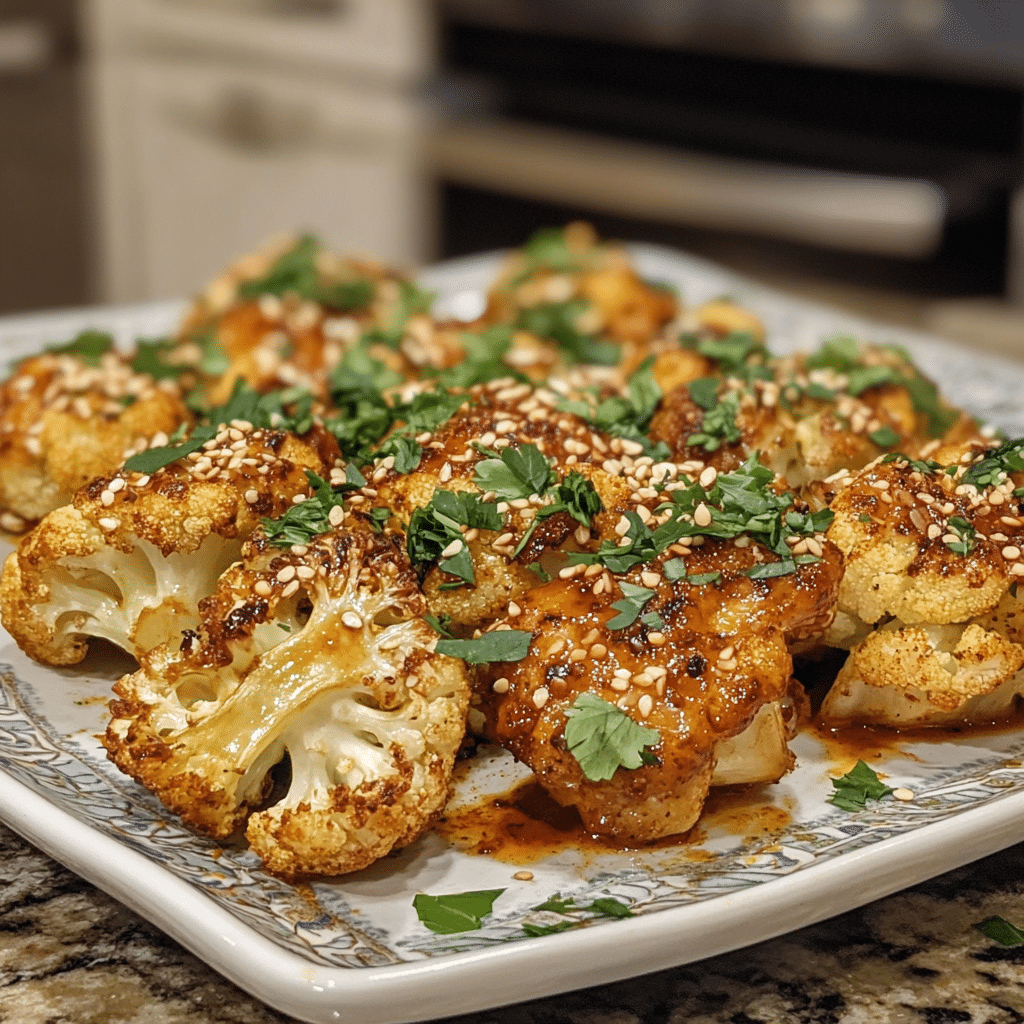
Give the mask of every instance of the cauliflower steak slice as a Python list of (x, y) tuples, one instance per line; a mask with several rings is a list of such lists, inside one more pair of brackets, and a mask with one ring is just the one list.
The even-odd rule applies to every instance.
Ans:
[[(397, 540), (358, 524), (288, 549), (272, 548), (261, 531), (246, 546), (243, 561), (223, 574), (215, 594), (203, 602), (201, 628), (181, 645), (167, 644), (142, 657), (140, 670), (118, 682), (105, 744), (115, 765), (151, 790), (185, 821), (213, 837), (226, 837), (247, 821), (246, 837), (269, 871), (288, 878), (315, 873), (339, 874), (358, 870), (421, 835), (445, 805), (453, 762), (464, 733), (469, 690), (462, 662), (433, 652), (437, 634), (423, 621), (424, 603), (414, 572)], [(285, 795), (271, 794), (271, 769), (287, 757), (291, 778)]]

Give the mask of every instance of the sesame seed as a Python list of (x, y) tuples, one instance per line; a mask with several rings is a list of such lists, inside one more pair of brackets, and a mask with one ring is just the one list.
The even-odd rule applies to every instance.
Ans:
[(456, 555), (462, 551), (464, 547), (463, 539), (456, 539), (451, 542), (442, 550), (441, 555), (442, 558), (450, 558)]
[(287, 583), (295, 578), (296, 570), (294, 566), (288, 565), (278, 571), (276, 575), (277, 580), (282, 583)]
[(558, 654), (565, 648), (565, 640), (561, 638), (555, 640), (551, 647), (547, 650), (547, 656), (550, 657)]
[(707, 466), (701, 473), (698, 480), (701, 486), (706, 490), (713, 486), (717, 478), (717, 470), (712, 466)]
[(105, 517), (98, 520), (98, 524), (104, 531), (112, 531), (116, 529), (120, 526), (120, 520), (115, 518), (109, 518)]
[(115, 502), (115, 496), (108, 488), (100, 494), (100, 500), (103, 505), (109, 507)]
[(107, 489), (108, 491), (115, 494), (122, 490), (125, 487), (126, 483), (124, 479), (120, 477), (116, 477), (109, 482)]
[(442, 467), (439, 474), (439, 480), (442, 482), (446, 482), (450, 481), (453, 473), (451, 462), (446, 461)]
[(264, 597), (270, 596), (272, 592), (272, 588), (268, 581), (262, 579), (255, 582), (254, 589), (255, 593)]
[(588, 653), (585, 649), (577, 648), (570, 653), (569, 658), (570, 662), (579, 662), (585, 660)]
[(256, 503), (259, 499), (260, 495), (255, 489), (250, 489), (246, 491), (244, 496), (247, 503), (252, 504)]
[(693, 515), (694, 523), (699, 527), (706, 527), (710, 525), (712, 521), (712, 517), (710, 511), (705, 504), (702, 502), (697, 505)]
[(589, 652), (591, 657), (598, 660), (606, 656), (607, 652), (607, 648), (604, 644), (596, 643), (591, 646)]
[(501, 694), (507, 693), (510, 687), (510, 683), (507, 677), (501, 677), (493, 682), (492, 687), (493, 692)]
[(942, 529), (936, 524), (928, 525), (927, 534), (928, 539), (934, 540), (942, 535)]
[(660, 575), (654, 572), (648, 571), (641, 571), (641, 580), (644, 586), (648, 588), (657, 588), (661, 581)]
[(650, 694), (642, 694), (637, 703), (637, 709), (642, 718), (647, 718), (653, 709), (653, 699)]
[(341, 618), (344, 625), (353, 629), (358, 629), (362, 628), (363, 624), (361, 617), (356, 613), (352, 611), (345, 611)]
[(1013, 560), (1019, 558), (1021, 555), (1021, 549), (1015, 545), (1008, 545), (1002, 549), (1001, 553), (1004, 558), (1008, 560)]
[(547, 688), (542, 686), (533, 692), (532, 701), (535, 707), (539, 710), (546, 704), (549, 696), (549, 692)]
[(534, 875), (531, 871), (522, 870), (514, 873), (512, 877), (516, 880), (521, 881), (531, 881), (534, 879)]
[(297, 567), (296, 571), (298, 578), (304, 580), (311, 580), (315, 575), (315, 568), (305, 565)]
[(1010, 569), (1010, 574), (1016, 576), (1020, 576), (1024, 575), (1024, 562), (1014, 562)]
[(300, 585), (298, 580), (292, 580), (284, 589), (282, 592), (282, 597), (287, 598), (293, 596), (299, 589)]
[(666, 641), (664, 635), (658, 631), (653, 631), (648, 633), (648, 637), (647, 638), (650, 643), (655, 646), (662, 646)]
[(510, 601), (508, 607), (508, 614), (511, 616), (517, 616), (521, 613), (521, 609), (519, 605), (514, 601)]
[(150, 475), (144, 475), (135, 480), (135, 486), (141, 488), (146, 487), (149, 483), (151, 479)]

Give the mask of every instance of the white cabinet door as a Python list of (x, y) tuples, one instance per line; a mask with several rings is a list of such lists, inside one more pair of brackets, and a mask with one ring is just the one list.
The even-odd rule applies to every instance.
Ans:
[(374, 255), (393, 264), (410, 265), (422, 257), (424, 206), (417, 154), (418, 121), (416, 104), (404, 95), (350, 85), (310, 84), (271, 74), (197, 64), (109, 59), (98, 70), (98, 112), (102, 121), (100, 175), (106, 259), (107, 299), (123, 301), (191, 294), (226, 262), (273, 234), (312, 229), (339, 251)]

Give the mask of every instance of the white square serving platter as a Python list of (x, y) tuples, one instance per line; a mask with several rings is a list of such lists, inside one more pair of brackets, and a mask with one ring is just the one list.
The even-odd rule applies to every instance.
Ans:
[[(916, 795), (912, 802), (883, 801), (851, 814), (829, 804), (830, 778), (845, 770), (812, 731), (796, 738), (797, 770), (755, 797), (778, 810), (777, 825), (766, 831), (711, 817), (688, 841), (647, 851), (563, 851), (526, 865), (461, 852), (433, 834), (358, 874), (293, 886), (265, 874), (245, 848), (222, 848), (182, 827), (156, 800), (107, 762), (100, 741), (111, 684), (126, 664), (94, 658), (68, 672), (42, 668), (23, 656), (7, 633), (0, 631), (0, 821), (150, 920), (244, 989), (277, 1009), (308, 1021), (385, 1024), (445, 1017), (634, 976), (732, 950), (850, 909), (1024, 839), (1024, 732), (1008, 730), (894, 741), (875, 768)], [(951, 399), (1013, 436), (1024, 436), (1024, 366), (773, 293), (701, 260), (654, 247), (634, 245), (632, 252), (643, 276), (672, 283), (690, 304), (728, 293), (764, 319), (773, 351), (811, 348), (836, 331), (905, 346)], [(0, 318), (0, 349), (7, 360), (66, 339), (87, 326), (109, 330), (124, 344), (170, 331), (181, 308), (178, 302)], [(480, 931), (437, 936), (418, 921), (412, 898), (481, 889), (504, 889)], [(471, 312), (496, 269), (498, 256), (489, 254), (436, 266), (420, 275), (420, 282), (438, 292), (438, 310)], [(631, 906), (631, 917), (589, 921), (557, 934), (530, 937), (523, 924), (554, 924), (567, 917), (531, 909), (557, 893), (584, 901), (607, 895)], [(524, 772), (494, 750), (477, 759), (459, 784), (455, 802), (465, 804), (508, 789)], [(525, 866), (533, 878), (513, 878)]]

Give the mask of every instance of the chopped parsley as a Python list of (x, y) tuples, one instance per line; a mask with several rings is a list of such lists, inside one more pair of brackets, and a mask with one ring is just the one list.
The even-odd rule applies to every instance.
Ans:
[(492, 491), (504, 500), (514, 500), (544, 494), (553, 483), (554, 473), (547, 459), (534, 444), (523, 444), (517, 449), (509, 447), (503, 450), (497, 458), (484, 460), (476, 465), (474, 483), (484, 491)]
[(435, 649), (437, 653), (461, 659), (470, 664), (476, 665), (497, 662), (514, 662), (523, 661), (529, 650), (534, 635), (529, 631), (511, 630), (500, 630), (482, 634), (479, 638), (462, 640), (450, 639), (442, 639), (437, 641)]
[(686, 333), (680, 337), (680, 343), (685, 347), (693, 350), (715, 362), (723, 375), (745, 376), (747, 371), (755, 361), (754, 356), (759, 360), (766, 359), (769, 354), (763, 345), (750, 332), (738, 331), (730, 334), (724, 338), (712, 337)]
[(901, 438), (899, 434), (889, 426), (884, 426), (868, 433), (868, 437), (877, 447), (887, 448), (891, 447), (899, 442)]
[[(205, 417), (206, 422), (196, 426), (185, 441), (186, 426), (182, 425), (166, 446), (148, 449), (129, 458), (125, 463), (125, 469), (149, 474), (201, 449), (203, 445), (217, 435), (221, 426), (235, 420), (248, 421), (255, 428), (271, 427), (283, 430), (296, 430), (304, 425), (307, 431), (313, 422), (306, 402), (308, 393), (301, 389), (293, 389), (261, 395), (239, 378), (227, 403), (210, 411)], [(296, 410), (290, 414), (285, 411), (285, 403), (291, 403)]]
[(45, 351), (52, 354), (77, 357), (90, 366), (98, 367), (102, 356), (114, 349), (114, 340), (111, 334), (101, 331), (90, 329), (81, 332), (68, 342), (48, 347)]
[(954, 553), (963, 556), (968, 555), (974, 548), (976, 544), (976, 530), (965, 518), (957, 516), (948, 518), (947, 526), (950, 533), (958, 539), (954, 541), (944, 541), (945, 545)]
[(189, 370), (187, 366), (167, 362), (164, 358), (177, 348), (175, 341), (169, 338), (160, 338), (152, 340), (139, 339), (136, 345), (136, 350), (131, 359), (131, 367), (135, 372), (148, 375), (156, 381), (167, 379), (176, 379)]
[(522, 309), (514, 326), (543, 338), (554, 341), (568, 359), (574, 362), (610, 366), (618, 365), (620, 357), (620, 347), (617, 343), (601, 340), (595, 335), (582, 332), (576, 326), (581, 316), (590, 307), (587, 299), (572, 299), (565, 302), (540, 304)]
[(880, 800), (894, 791), (883, 783), (876, 774), (863, 760), (859, 760), (853, 769), (841, 778), (831, 780), (834, 791), (827, 801), (842, 809), (852, 811), (865, 810), (867, 800)]
[(413, 565), (426, 565), (436, 563), (444, 571), (456, 576), (466, 583), (476, 583), (471, 555), (461, 527), (494, 530), (500, 529), (502, 522), (495, 502), (484, 502), (481, 495), (437, 489), (428, 505), (413, 512), (407, 532), (407, 549)]
[[(742, 434), (736, 422), (740, 404), (740, 393), (736, 390), (731, 390), (724, 393), (719, 399), (716, 395), (715, 404), (709, 408), (703, 405), (705, 412), (700, 430), (686, 438), (687, 445), (699, 446), (710, 452), (716, 451), (723, 444), (732, 444), (742, 440)], [(707, 392), (698, 390), (699, 399), (694, 396), (693, 384), (700, 384), (700, 381), (691, 383), (691, 396), (697, 404), (701, 405), (701, 400), (707, 400)]]
[(465, 389), (509, 376), (521, 382), (529, 380), (521, 372), (509, 366), (503, 359), (512, 347), (512, 327), (505, 324), (496, 324), (487, 327), (478, 333), (467, 333), (459, 339), (464, 354), (457, 365), (436, 372), (426, 369), (424, 373), (433, 374), (439, 384), (450, 388)]
[(375, 289), (371, 281), (361, 278), (324, 284), (316, 262), (323, 244), (312, 235), (303, 235), (292, 248), (276, 259), (263, 277), (241, 282), (238, 292), (240, 299), (251, 300), (265, 294), (277, 295), (294, 294), (332, 309), (343, 310), (361, 309), (367, 306), (373, 298)]
[(1005, 946), (1017, 946), (1024, 945), (1024, 931), (1019, 928), (1001, 916), (993, 915), (974, 925), (974, 927), (987, 937)]
[(565, 738), (567, 747), (579, 764), (586, 778), (592, 781), (603, 781), (611, 779), (619, 767), (631, 770), (659, 762), (647, 749), (660, 741), (659, 731), (639, 725), (619, 708), (589, 692), (580, 693), (566, 713), (568, 720), (565, 727)]
[[(753, 453), (743, 465), (731, 473), (719, 474), (713, 487), (707, 491), (697, 483), (672, 492), (672, 501), (661, 506), (658, 511), (671, 510), (673, 514), (666, 522), (652, 530), (633, 512), (624, 513), (629, 525), (623, 537), (616, 541), (603, 541), (598, 551), (571, 553), (569, 559), (571, 564), (603, 564), (613, 572), (621, 573), (658, 556), (672, 544), (689, 535), (729, 539), (747, 534), (779, 556), (780, 561), (755, 565), (746, 573), (750, 578), (763, 579), (795, 572), (798, 565), (816, 561), (818, 557), (810, 555), (793, 556), (786, 541), (788, 537), (814, 534), (826, 530), (834, 515), (828, 508), (810, 514), (793, 509), (793, 494), (777, 494), (772, 488), (774, 477), (771, 470), (761, 465)], [(709, 513), (710, 523), (699, 527), (694, 519), (700, 505)]]
[(996, 485), (1011, 473), (1024, 471), (1024, 439), (1013, 439), (1005, 442), (998, 447), (985, 453), (981, 459), (968, 467), (962, 478), (963, 483), (973, 485), (980, 490)]
[[(536, 912), (546, 912), (565, 916), (570, 918), (551, 925), (528, 922), (523, 925), (524, 932), (529, 936), (536, 937), (557, 933), (581, 926), (588, 920), (603, 918), (626, 918), (634, 915), (629, 905), (613, 897), (599, 897), (588, 903), (580, 903), (571, 897), (563, 897), (557, 895), (530, 909)], [(590, 915), (583, 918), (569, 916), (582, 913)]]
[(631, 625), (639, 618), (642, 611), (647, 602), (657, 594), (656, 590), (635, 585), (622, 580), (619, 585), (624, 595), (623, 599), (612, 604), (612, 607), (620, 613), (607, 623), (607, 627), (614, 630), (623, 629)]
[(494, 902), (506, 889), (493, 889), (435, 896), (420, 892), (414, 897), (413, 906), (421, 923), (437, 934), (456, 934), (480, 929), (484, 918), (492, 912)]
[(403, 338), (408, 320), (415, 314), (429, 311), (435, 299), (435, 293), (427, 291), (408, 281), (398, 280), (399, 296), (392, 314), (390, 327), (378, 328), (365, 332), (362, 340), (369, 343), (380, 342), (392, 348), (397, 348)]
[(520, 251), (523, 262), (523, 269), (514, 279), (510, 281), (508, 287), (515, 287), (522, 283), (539, 271), (551, 271), (557, 273), (573, 273), (583, 268), (583, 263), (578, 256), (571, 252), (566, 243), (565, 231), (561, 228), (540, 228), (532, 234)]
[(306, 476), (315, 493), (302, 502), (293, 505), (278, 519), (263, 518), (261, 521), (269, 543), (279, 547), (289, 547), (295, 544), (306, 544), (316, 537), (334, 529), (329, 519), (332, 508), (343, 507), (343, 493), (333, 490), (329, 484), (312, 471), (306, 470)]

